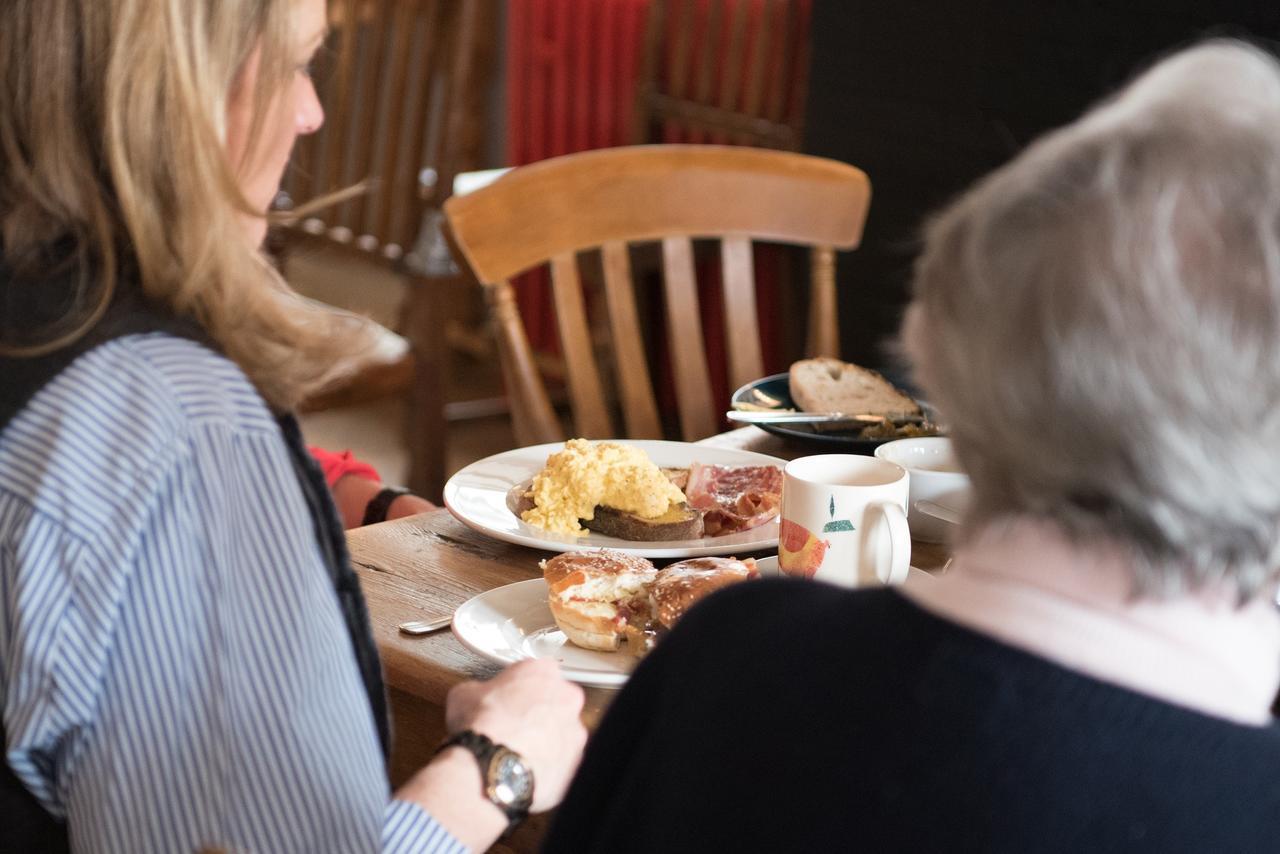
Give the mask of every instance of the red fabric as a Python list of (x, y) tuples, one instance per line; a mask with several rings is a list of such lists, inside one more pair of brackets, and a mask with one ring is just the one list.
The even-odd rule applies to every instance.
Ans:
[[(507, 160), (513, 167), (578, 151), (630, 144), (633, 133), (635, 94), (651, 0), (510, 0), (507, 37)], [(759, 104), (780, 117), (795, 115), (802, 108), (807, 76), (807, 54), (804, 43), (785, 45), (777, 38), (765, 40), (770, 57)], [(512, 284), (531, 346), (542, 353), (560, 351), (547, 269), (539, 268), (519, 276)], [(699, 292), (712, 385), (718, 398), (728, 398), (723, 310), (719, 298), (719, 263), (700, 265)], [(779, 305), (778, 268), (786, 259), (772, 247), (756, 247), (758, 316), (774, 318)], [(779, 32), (784, 5), (756, 0), (736, 0), (747, 5), (746, 52), (757, 50), (762, 31)], [(750, 82), (740, 71), (734, 92), (723, 92), (728, 79), (723, 62), (713, 72), (713, 96), (730, 108), (744, 106)], [(762, 349), (766, 371), (775, 372), (782, 359), (777, 323), (761, 323)], [(682, 134), (667, 128), (664, 142), (731, 143), (720, 134)], [(664, 411), (674, 406), (665, 359), (659, 366), (659, 402)], [(704, 0), (696, 5), (690, 24), (695, 38), (710, 24), (709, 4)], [(800, 33), (807, 32), (812, 0), (794, 0)], [(726, 54), (733, 15), (725, 13), (720, 23), (718, 57)], [(685, 78), (691, 89), (700, 78), (700, 66), (709, 59), (708, 55), (694, 56)], [(681, 16), (672, 14), (665, 23), (671, 30), (664, 41), (669, 53), (677, 42), (674, 32)], [(673, 58), (665, 55), (657, 73), (671, 75)]]
[(338, 452), (329, 451), (316, 446), (308, 446), (308, 450), (321, 467), (327, 484), (332, 489), (339, 479), (346, 475), (352, 475), (380, 483), (381, 479), (374, 466), (355, 457), (350, 450)]
[[(722, 61), (711, 73), (711, 94), (719, 104), (729, 109), (751, 109), (747, 103), (748, 93), (753, 84), (746, 73), (763, 41), (767, 55), (764, 78), (753, 110), (784, 122), (801, 113), (806, 94), (808, 67), (807, 40), (813, 0), (792, 0), (788, 3), (765, 2), (761, 0), (735, 0), (747, 6), (744, 44), (743, 68), (738, 70), (734, 91), (725, 91), (728, 81), (727, 67)], [(664, 79), (666, 92), (672, 90), (671, 80), (676, 64), (675, 49), (679, 41), (678, 28), (683, 22), (682, 14), (668, 14), (664, 44), (666, 50), (657, 71)], [(666, 143), (733, 144), (733, 140), (721, 133), (685, 130), (674, 124), (663, 128), (662, 141)], [(707, 42), (707, 30), (711, 23), (709, 0), (699, 0), (689, 17), (690, 37), (695, 45)], [(685, 68), (683, 91), (672, 93), (678, 96), (692, 96), (700, 84), (707, 54), (693, 55)], [(715, 38), (717, 58), (728, 54), (735, 9), (728, 4), (722, 12)], [(793, 14), (795, 39), (790, 45), (775, 36), (786, 29), (785, 18)]]
[[(509, 5), (507, 36), (507, 157), (509, 165), (522, 165), (570, 153), (629, 144), (632, 131), (633, 103), (650, 0), (514, 0)], [(560, 351), (548, 271), (541, 267), (517, 277), (513, 284), (528, 338), (536, 351), (552, 353)]]

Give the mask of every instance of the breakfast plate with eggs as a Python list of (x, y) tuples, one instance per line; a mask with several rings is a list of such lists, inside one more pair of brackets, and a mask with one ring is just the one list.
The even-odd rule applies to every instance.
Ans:
[[(777, 548), (779, 525), (776, 516), (784, 460), (757, 453), (671, 441), (639, 440), (589, 441), (575, 440), (510, 450), (475, 462), (456, 473), (444, 487), (444, 504), (466, 526), (503, 541), (549, 551), (585, 551), (603, 548), (654, 558), (678, 558), (717, 555), (744, 555)], [(691, 503), (696, 507), (705, 490), (716, 497), (736, 489), (739, 499), (726, 510), (692, 511), (682, 489), (698, 493)]]

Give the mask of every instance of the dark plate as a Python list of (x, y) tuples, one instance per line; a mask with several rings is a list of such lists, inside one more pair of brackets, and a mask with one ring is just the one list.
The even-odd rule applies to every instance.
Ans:
[[(892, 439), (863, 439), (858, 436), (859, 429), (842, 430), (818, 429), (816, 425), (796, 424), (758, 424), (762, 429), (780, 436), (820, 445), (829, 450), (839, 452), (872, 455), (877, 447)], [(742, 403), (781, 409), (797, 408), (790, 394), (788, 373), (780, 373), (748, 383), (733, 393), (731, 400), (731, 409)], [(919, 401), (928, 416), (933, 414), (928, 404)], [(900, 388), (904, 388), (906, 384), (890, 377), (891, 381)]]

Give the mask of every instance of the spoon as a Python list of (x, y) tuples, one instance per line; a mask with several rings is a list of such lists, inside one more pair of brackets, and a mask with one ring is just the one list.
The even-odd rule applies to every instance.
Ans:
[(401, 633), (413, 636), (421, 636), (449, 626), (452, 620), (452, 615), (445, 615), (426, 620), (406, 622), (399, 624), (398, 628)]

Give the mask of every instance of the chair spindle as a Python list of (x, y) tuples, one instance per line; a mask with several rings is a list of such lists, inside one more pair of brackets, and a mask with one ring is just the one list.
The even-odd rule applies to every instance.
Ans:
[(553, 292), (562, 353), (566, 368), (574, 414), (577, 435), (592, 438), (609, 438), (614, 434), (603, 391), (591, 338), (575, 253), (556, 255), (551, 261)]
[(709, 375), (699, 306), (691, 240), (687, 237), (669, 237), (663, 239), (664, 279), (672, 371), (675, 382), (683, 439), (691, 441), (717, 433), (718, 419), (713, 415)]

